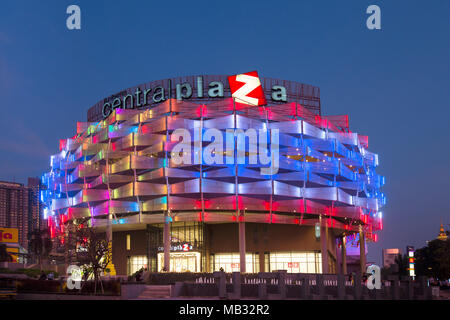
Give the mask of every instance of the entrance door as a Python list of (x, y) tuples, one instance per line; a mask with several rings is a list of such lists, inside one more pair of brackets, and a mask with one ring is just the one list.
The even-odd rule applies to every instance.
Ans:
[[(170, 254), (170, 272), (200, 272), (200, 252), (174, 252)], [(164, 263), (164, 253), (158, 253), (158, 259), (159, 269), (162, 270)]]

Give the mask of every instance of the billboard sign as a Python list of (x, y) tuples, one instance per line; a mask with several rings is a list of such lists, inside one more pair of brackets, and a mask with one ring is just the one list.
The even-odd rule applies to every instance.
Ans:
[(0, 227), (0, 243), (19, 243), (18, 230), (17, 228), (6, 228)]
[(414, 247), (412, 246), (407, 246), (407, 253), (409, 268), (408, 267), (409, 273), (409, 274), (411, 277), (415, 277), (415, 264), (414, 251)]

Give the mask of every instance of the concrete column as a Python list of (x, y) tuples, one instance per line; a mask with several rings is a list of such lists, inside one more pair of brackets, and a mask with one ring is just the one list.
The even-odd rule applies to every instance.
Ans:
[(226, 276), (224, 272), (220, 271), (214, 271), (213, 274), (214, 278), (218, 279), (219, 293), (219, 298), (221, 299), (225, 299), (227, 295), (226, 292)]
[(347, 269), (346, 252), (346, 237), (344, 234), (342, 237), (342, 244), (341, 251), (342, 257), (341, 255), (342, 269), (341, 267), (342, 272), (344, 275), (347, 274)]
[(365, 234), (361, 226), (360, 229), (359, 235), (360, 241), (360, 263), (361, 275), (365, 273), (366, 271), (366, 265), (365, 246)]
[(268, 272), (268, 270), (265, 270), (265, 256), (264, 251), (263, 249), (262, 251), (260, 247), (259, 256), (259, 266), (260, 272)]
[(345, 298), (346, 293), (345, 280), (346, 280), (344, 275), (342, 274), (338, 274), (337, 277), (337, 296), (339, 300), (344, 300)]
[(287, 294), (286, 281), (286, 271), (278, 271), (278, 286), (280, 295), (280, 299), (286, 299)]
[(309, 279), (307, 276), (303, 276), (301, 288), (301, 299), (310, 299), (310, 286)]
[(233, 272), (232, 274), (233, 292), (233, 299), (241, 299), (241, 274), (238, 272)]
[(207, 225), (203, 222), (202, 229), (203, 227), (203, 243), (204, 247), (203, 251), (205, 255), (205, 270), (200, 270), (203, 272), (209, 272), (211, 271), (210, 258), (210, 248), (209, 233), (209, 229)]
[(354, 299), (357, 300), (361, 299), (362, 297), (362, 292), (361, 275), (359, 274), (355, 274), (354, 279), (354, 283), (353, 287), (354, 293)]
[(321, 299), (323, 299), (325, 294), (325, 288), (323, 280), (324, 280), (323, 275), (321, 274), (316, 274), (316, 286), (318, 290), (317, 289), (319, 295)]
[(108, 215), (108, 222), (106, 232), (106, 237), (108, 242), (112, 242), (112, 215), (110, 212)]
[(327, 228), (321, 226), (321, 233), (320, 237), (321, 243), (322, 266), (322, 273), (324, 274), (328, 274), (329, 272), (329, 268), (328, 245), (328, 241)]
[(163, 232), (164, 252), (164, 270), (168, 272), (170, 271), (170, 249), (171, 245), (170, 234), (170, 223), (168, 213), (168, 211), (165, 211), (164, 216), (164, 227)]
[(343, 274), (342, 271), (342, 260), (341, 249), (339, 249), (339, 246), (337, 242), (335, 245), (336, 267), (336, 274)]
[(258, 298), (262, 300), (266, 300), (267, 298), (267, 285), (266, 283), (262, 281), (263, 282), (258, 283)]
[(145, 232), (146, 238), (146, 246), (147, 264), (147, 270), (151, 272), (151, 255), (150, 250), (151, 246), (150, 239), (150, 225), (148, 224), (146, 224), (146, 234)]
[(108, 222), (106, 230), (106, 238), (108, 242), (108, 249), (109, 247), (108, 253), (110, 260), (108, 266), (107, 264), (107, 269), (111, 270), (110, 271), (109, 275), (116, 275), (116, 272), (115, 267), (113, 263), (113, 254), (112, 247), (113, 241), (112, 222), (112, 215), (110, 212), (108, 215)]
[[(179, 297), (185, 295), (184, 290), (184, 286), (185, 286), (184, 282), (178, 281), (176, 281), (174, 286), (172, 291), (171, 289), (171, 297)], [(126, 287), (125, 285), (124, 287)]]
[(239, 241), (240, 261), (240, 272), (245, 274), (246, 270), (246, 251), (245, 228), (244, 215), (240, 213), (238, 220), (240, 221), (238, 222), (239, 228)]

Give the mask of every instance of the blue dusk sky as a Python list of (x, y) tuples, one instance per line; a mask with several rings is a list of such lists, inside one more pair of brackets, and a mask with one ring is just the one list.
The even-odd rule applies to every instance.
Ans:
[[(441, 219), (449, 225), (450, 137), (450, 80), (450, 2), (446, 0), (416, 1), (347, 0), (343, 1), (162, 1), (48, 0), (44, 1), (2, 0), (0, 4), (0, 92), (2, 136), (0, 140), (0, 180), (26, 182), (27, 177), (40, 175), (49, 168), (49, 156), (57, 152), (59, 139), (74, 136), (77, 121), (85, 121), (87, 109), (101, 99), (125, 88), (153, 80), (185, 75), (208, 74), (232, 74), (258, 70), (260, 76), (291, 80), (319, 86), (321, 90), (322, 113), (326, 115), (349, 114), (351, 130), (369, 136), (369, 150), (379, 154), (380, 164), (378, 172), (386, 177), (385, 192), (388, 202), (383, 210), (384, 226), (377, 244), (369, 244), (369, 260), (381, 264), (381, 249), (398, 247), (405, 251), (406, 244), (421, 247), (437, 236)], [(373, 3), (381, 7), (382, 30), (368, 30), (366, 26), (366, 8)], [(81, 30), (67, 30), (66, 25), (66, 7), (75, 3), (81, 7)]]

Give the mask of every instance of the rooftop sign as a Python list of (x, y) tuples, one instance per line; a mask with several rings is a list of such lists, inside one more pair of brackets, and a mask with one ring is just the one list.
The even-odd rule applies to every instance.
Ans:
[[(194, 79), (180, 83), (173, 83), (171, 78), (167, 80), (167, 86), (161, 85), (147, 88), (143, 88), (139, 86), (135, 88), (134, 93), (127, 90), (118, 93), (103, 100), (102, 114), (103, 118), (108, 117), (115, 108), (128, 109), (133, 109), (160, 103), (175, 97), (179, 101), (191, 99), (204, 99), (225, 98), (225, 85), (223, 81), (215, 81), (205, 82), (203, 76), (198, 76)], [(228, 77), (230, 91), (232, 95), (238, 102), (257, 106), (266, 105), (266, 99), (261, 82), (256, 71), (251, 72)], [(270, 88), (271, 92), (271, 100), (275, 102), (287, 102), (287, 94), (286, 87), (278, 85), (274, 85)], [(175, 96), (171, 95), (175, 92)]]

